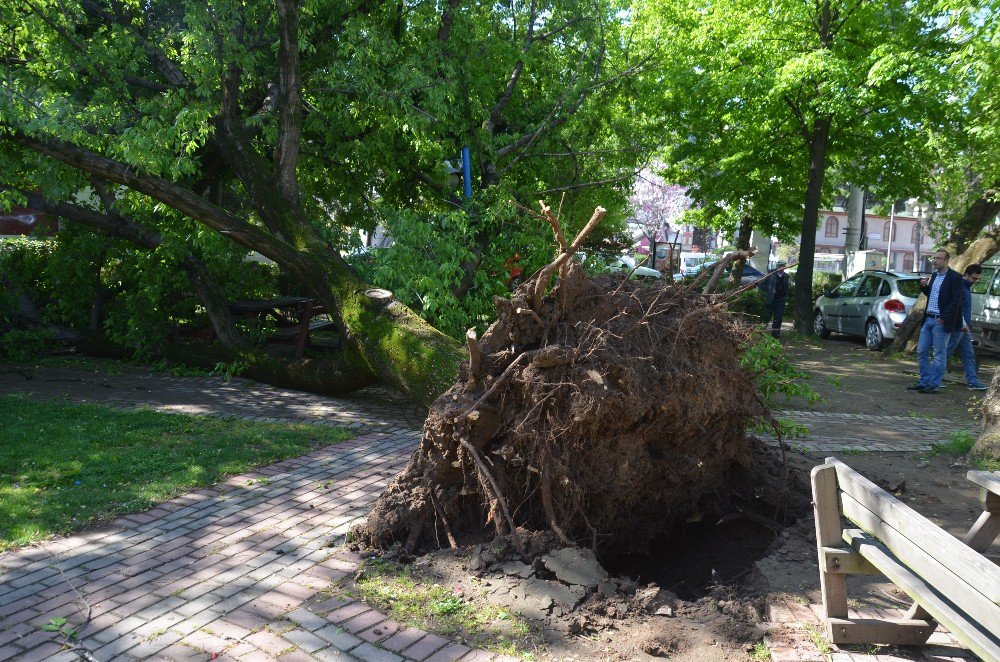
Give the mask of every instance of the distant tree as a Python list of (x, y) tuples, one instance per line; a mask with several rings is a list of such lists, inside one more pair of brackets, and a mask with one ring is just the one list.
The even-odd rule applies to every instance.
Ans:
[(795, 327), (808, 332), (812, 322), (811, 286), (817, 222), (824, 196), (833, 193), (825, 184), (828, 168), (834, 166), (846, 181), (872, 182), (872, 187), (889, 188), (903, 181), (920, 190), (927, 190), (927, 131), (942, 121), (952, 95), (943, 65), (950, 45), (944, 27), (937, 25), (933, 6), (923, 3), (886, 4), (833, 0), (804, 3), (787, 0), (720, 0), (637, 0), (637, 20), (644, 26), (646, 38), (658, 45), (664, 90), (657, 102), (669, 145), (666, 160), (686, 176), (675, 179), (690, 186), (695, 201), (716, 204), (731, 224), (757, 227), (763, 223), (787, 228), (788, 204), (798, 205), (802, 240), (795, 295)]

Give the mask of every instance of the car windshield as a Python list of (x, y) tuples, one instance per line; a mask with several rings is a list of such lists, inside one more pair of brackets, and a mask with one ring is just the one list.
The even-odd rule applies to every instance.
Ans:
[(897, 287), (901, 295), (910, 298), (915, 298), (919, 296), (920, 292), (920, 280), (916, 278), (908, 279), (898, 279), (896, 282)]

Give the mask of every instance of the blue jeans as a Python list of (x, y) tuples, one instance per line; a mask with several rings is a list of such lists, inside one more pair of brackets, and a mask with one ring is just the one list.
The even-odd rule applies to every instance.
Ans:
[(968, 332), (961, 332), (952, 333), (948, 344), (947, 355), (951, 356), (957, 348), (965, 373), (967, 386), (981, 386), (978, 376), (977, 368), (974, 351), (972, 343), (972, 334)]
[[(919, 338), (917, 348), (919, 375), (919, 383), (925, 387), (940, 387), (946, 369), (948, 343), (952, 334), (945, 329), (944, 325), (938, 323), (938, 318), (932, 318), (928, 316), (924, 319)], [(933, 347), (933, 363), (930, 356), (930, 352)]]

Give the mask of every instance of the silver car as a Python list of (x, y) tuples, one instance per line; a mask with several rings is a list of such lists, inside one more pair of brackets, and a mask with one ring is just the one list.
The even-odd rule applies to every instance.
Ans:
[(814, 313), (814, 332), (822, 338), (827, 338), (833, 332), (864, 337), (868, 348), (874, 351), (881, 350), (894, 335), (920, 294), (920, 281), (918, 275), (903, 275), (885, 271), (865, 270), (843, 282), (835, 289), (826, 293), (816, 301)]
[(612, 262), (609, 267), (609, 271), (616, 272), (630, 273), (636, 277), (643, 278), (658, 279), (662, 277), (661, 271), (645, 266), (636, 266), (635, 260), (631, 257), (627, 256), (620, 256)]

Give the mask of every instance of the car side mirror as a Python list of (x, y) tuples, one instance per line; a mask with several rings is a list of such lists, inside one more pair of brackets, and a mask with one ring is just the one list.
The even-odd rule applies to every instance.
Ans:
[(828, 297), (829, 298), (837, 298), (837, 294), (836, 290), (828, 290), (824, 292), (824, 296)]

